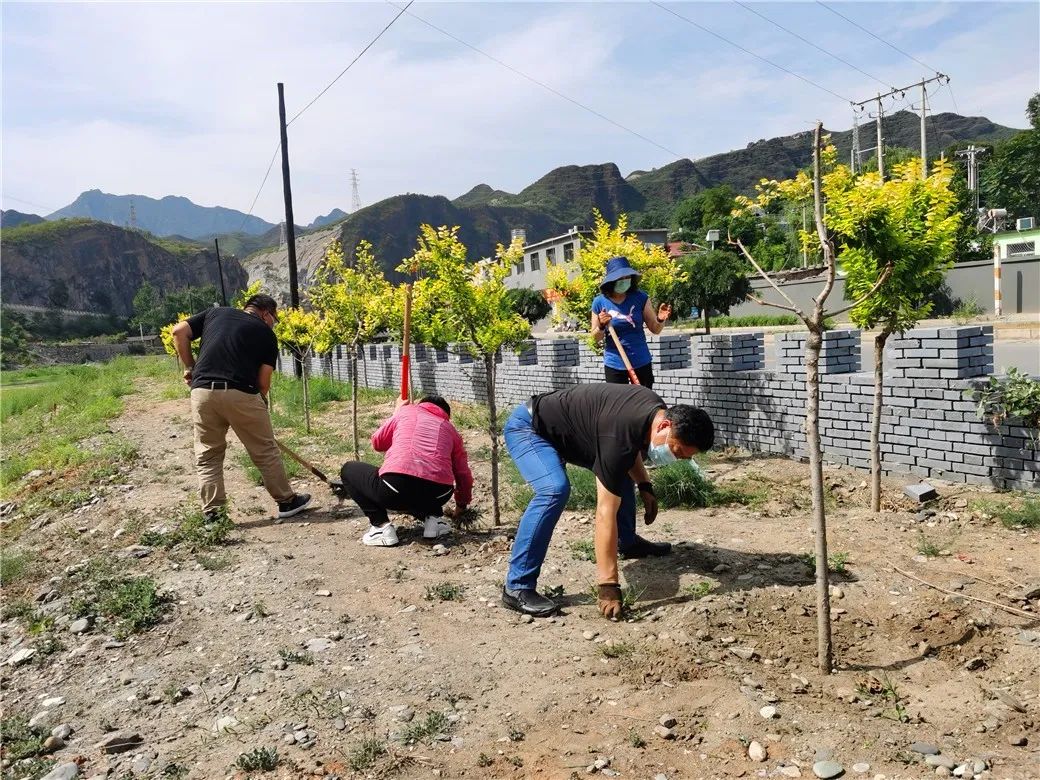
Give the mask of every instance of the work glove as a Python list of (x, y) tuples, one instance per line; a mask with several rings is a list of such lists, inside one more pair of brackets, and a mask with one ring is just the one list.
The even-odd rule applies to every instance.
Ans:
[(598, 606), (603, 616), (609, 619), (614, 620), (620, 619), (622, 612), (622, 591), (620, 585), (616, 583), (598, 584)]

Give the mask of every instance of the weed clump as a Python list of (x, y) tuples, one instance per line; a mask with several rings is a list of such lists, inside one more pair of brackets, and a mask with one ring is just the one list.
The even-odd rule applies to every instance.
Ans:
[(235, 526), (225, 511), (219, 511), (209, 518), (201, 509), (182, 507), (177, 514), (174, 526), (169, 530), (154, 530), (145, 532), (141, 537), (141, 544), (168, 549), (181, 545), (194, 550), (204, 549), (223, 544)]
[(421, 720), (412, 723), (401, 733), (401, 741), (405, 744), (415, 744), (421, 742), (426, 742), (452, 730), (453, 725), (443, 713), (436, 711), (431, 711)]
[(255, 748), (249, 752), (240, 754), (237, 759), (235, 765), (239, 769), (247, 772), (264, 771), (262, 772), (272, 771), (278, 767), (281, 760), (276, 749), (264, 747), (266, 748)]
[(663, 508), (697, 508), (735, 504), (742, 504), (746, 505), (759, 503), (765, 499), (764, 493), (751, 487), (733, 485), (724, 487), (716, 486), (698, 468), (688, 461), (679, 461), (653, 470), (652, 474), (654, 489), (659, 505)]
[(464, 586), (458, 584), (446, 582), (427, 587), (424, 596), (425, 600), (454, 601), (462, 601), (464, 593)]

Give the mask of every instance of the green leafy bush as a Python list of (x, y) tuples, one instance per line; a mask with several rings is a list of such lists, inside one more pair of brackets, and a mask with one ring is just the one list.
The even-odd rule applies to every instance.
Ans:
[(1008, 419), (1019, 419), (1027, 431), (1032, 449), (1037, 449), (1040, 444), (1040, 382), (1015, 367), (1008, 369), (1003, 380), (994, 376), (989, 377), (985, 386), (978, 390), (978, 403), (977, 414), (997, 429)]

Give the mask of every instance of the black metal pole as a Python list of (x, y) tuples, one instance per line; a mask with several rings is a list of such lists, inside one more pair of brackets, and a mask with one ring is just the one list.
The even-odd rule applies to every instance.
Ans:
[[(284, 99), (284, 83), (278, 83), (278, 89), (280, 132), (284, 200), (285, 204), (286, 236), (288, 255), (290, 298), (290, 306), (299, 308), (299, 298), (295, 244), (295, 230), (292, 203), (285, 108)], [(294, 375), (298, 378), (303, 377), (303, 369), (302, 360), (297, 350), (293, 350)]]
[(292, 202), (285, 107), (284, 100), (284, 86), (281, 82), (277, 86), (278, 91), (283, 189), (285, 206), (286, 236), (288, 253), (290, 300), (291, 307), (299, 307), (299, 298), (295, 244), (295, 233)]
[(226, 307), (228, 304), (224, 279), (222, 271), (222, 264), (219, 247), (219, 239), (215, 239), (215, 245), (216, 257), (218, 268), (218, 274), (220, 278), (222, 305)]

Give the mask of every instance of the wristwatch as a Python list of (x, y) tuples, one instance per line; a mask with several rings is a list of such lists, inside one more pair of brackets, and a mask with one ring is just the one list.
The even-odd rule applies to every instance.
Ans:
[(655, 495), (652, 482), (647, 481), (645, 482), (641, 482), (637, 484), (637, 489), (641, 492), (647, 492), (651, 494), (651, 495)]

